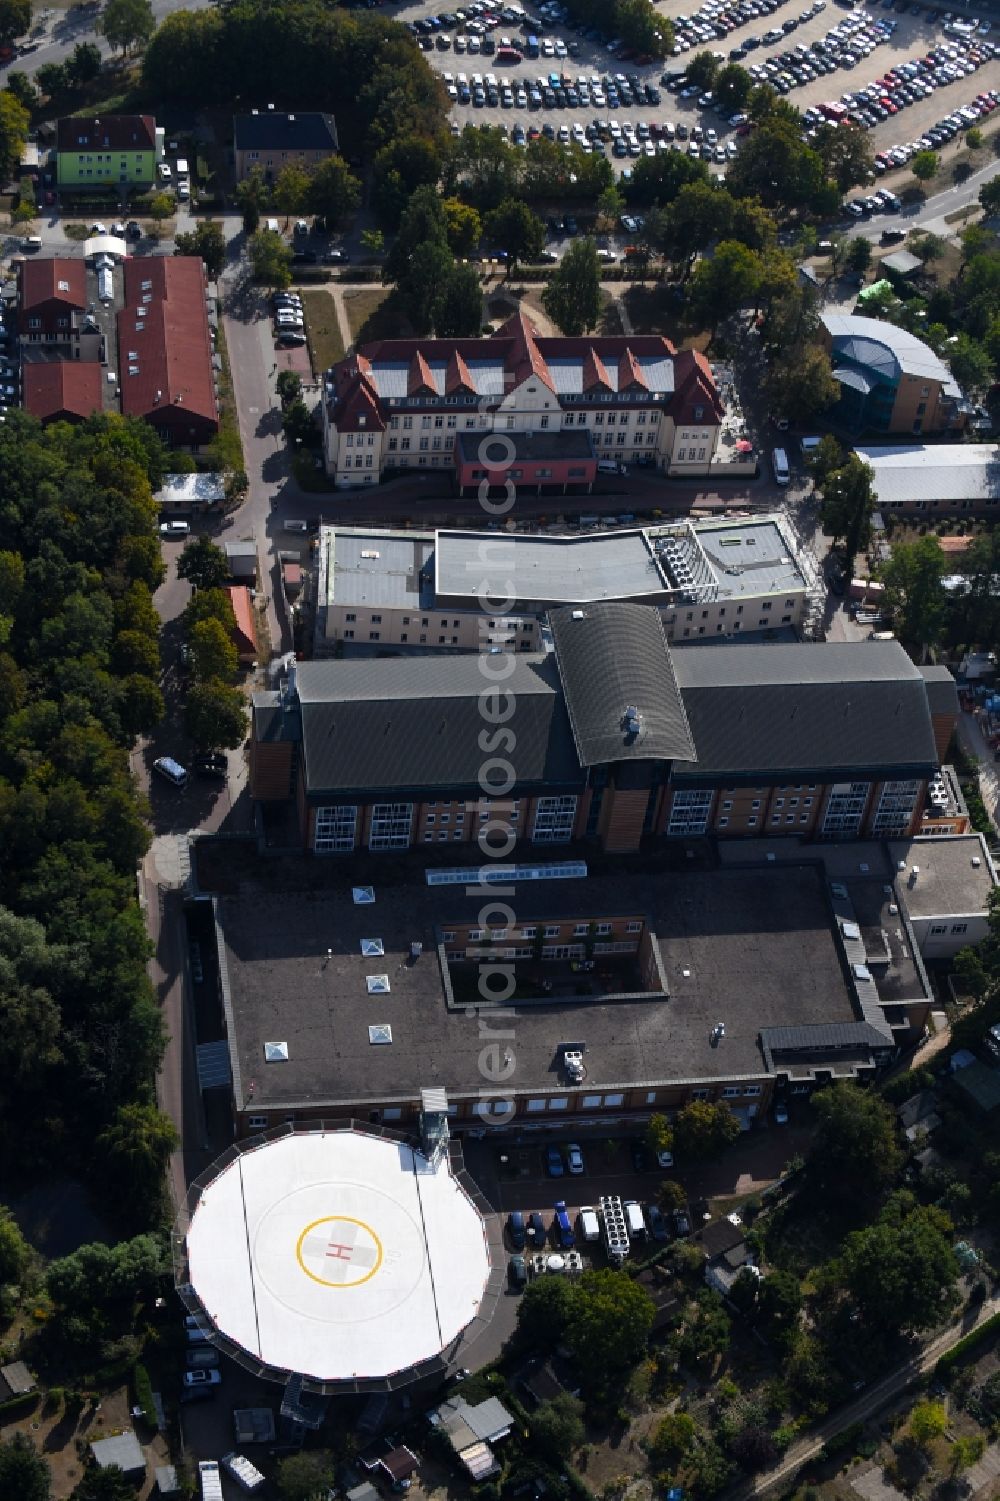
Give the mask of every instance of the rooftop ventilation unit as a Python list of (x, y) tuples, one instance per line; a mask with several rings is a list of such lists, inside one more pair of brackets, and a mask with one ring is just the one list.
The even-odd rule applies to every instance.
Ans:
[(362, 956), (367, 957), (376, 957), (384, 955), (384, 946), (383, 941), (379, 938), (362, 938), (360, 941), (360, 948)]
[(289, 1055), (288, 1045), (286, 1041), (272, 1041), (264, 1043), (264, 1056), (266, 1064), (283, 1061), (288, 1061)]
[(368, 1031), (369, 1043), (372, 1045), (390, 1045), (392, 1041), (391, 1024), (378, 1024), (368, 1026)]
[(578, 1050), (567, 1050), (564, 1054), (564, 1065), (567, 1078), (571, 1083), (581, 1083), (585, 1076), (585, 1066), (583, 1060), (583, 1054)]

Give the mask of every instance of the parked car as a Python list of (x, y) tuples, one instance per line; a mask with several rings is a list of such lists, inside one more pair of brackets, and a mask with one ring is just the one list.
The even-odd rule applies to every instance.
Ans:
[(187, 1349), (185, 1356), (187, 1367), (194, 1369), (206, 1369), (213, 1368), (219, 1365), (219, 1353), (213, 1348)]
[(690, 1235), (691, 1231), (691, 1223), (685, 1211), (681, 1210), (677, 1210), (672, 1215), (674, 1230), (677, 1236), (682, 1237)]
[(645, 1208), (645, 1215), (650, 1235), (655, 1241), (664, 1242), (669, 1239), (669, 1232), (665, 1218), (659, 1207), (654, 1203), (648, 1203)]
[(190, 523), (182, 520), (170, 520), (160, 524), (159, 529), (161, 536), (169, 538), (176, 538), (186, 536), (190, 533)]
[(511, 1288), (518, 1291), (524, 1288), (528, 1279), (526, 1260), (524, 1256), (518, 1254), (510, 1257), (508, 1264), (508, 1280)]
[(673, 1168), (674, 1160), (672, 1152), (668, 1150), (661, 1150), (656, 1153), (658, 1166), (663, 1169)]
[(185, 1371), (183, 1378), (184, 1385), (190, 1388), (201, 1386), (212, 1386), (221, 1384), (222, 1379), (220, 1370), (212, 1368), (201, 1368)]
[(573, 1143), (566, 1146), (566, 1159), (568, 1170), (571, 1175), (582, 1175), (585, 1171), (584, 1161), (581, 1149), (578, 1144)]
[(575, 1234), (565, 1201), (559, 1199), (554, 1206), (554, 1225), (559, 1245), (563, 1249), (571, 1249), (575, 1244)]
[(536, 1250), (543, 1248), (546, 1242), (546, 1233), (542, 1217), (539, 1212), (531, 1212), (528, 1216), (526, 1226), (526, 1237), (528, 1244)]
[(788, 1106), (783, 1103), (778, 1103), (775, 1105), (774, 1116), (775, 1123), (779, 1125), (787, 1125), (789, 1120)]
[(557, 1178), (563, 1176), (565, 1171), (564, 1161), (560, 1150), (556, 1145), (551, 1145), (546, 1150), (545, 1160), (547, 1173), (550, 1177)]
[(514, 1211), (508, 1216), (507, 1227), (509, 1242), (514, 1251), (522, 1251), (526, 1243), (526, 1230), (524, 1216), (520, 1211)]
[(652, 1159), (647, 1145), (640, 1138), (635, 1138), (630, 1143), (630, 1151), (633, 1169), (637, 1173), (649, 1171), (652, 1166)]

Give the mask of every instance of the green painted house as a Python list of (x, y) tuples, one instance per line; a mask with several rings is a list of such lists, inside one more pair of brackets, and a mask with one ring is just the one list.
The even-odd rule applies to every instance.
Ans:
[(99, 117), (69, 117), (59, 120), (57, 135), (57, 183), (60, 188), (148, 188), (155, 180), (157, 162), (162, 155), (164, 131), (157, 129), (154, 117), (147, 115), (108, 115)]

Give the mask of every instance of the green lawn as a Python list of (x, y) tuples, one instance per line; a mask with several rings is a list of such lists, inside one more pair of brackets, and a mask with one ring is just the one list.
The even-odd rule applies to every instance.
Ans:
[(300, 294), (302, 299), (307, 335), (314, 372), (319, 374), (344, 358), (345, 352), (333, 299), (327, 291), (301, 289)]

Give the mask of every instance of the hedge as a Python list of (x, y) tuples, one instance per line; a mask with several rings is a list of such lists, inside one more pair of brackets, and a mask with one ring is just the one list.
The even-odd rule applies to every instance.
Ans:
[(0, 1423), (6, 1423), (12, 1421), (17, 1417), (33, 1408), (39, 1400), (40, 1394), (37, 1390), (19, 1395), (0, 1405)]
[(959, 1341), (939, 1359), (935, 1367), (935, 1375), (942, 1378), (971, 1351), (976, 1349), (994, 1335), (1000, 1333), (1000, 1312), (992, 1316), (977, 1328)]
[(145, 1420), (154, 1429), (158, 1427), (158, 1419), (150, 1379), (146, 1368), (140, 1363), (136, 1363), (133, 1370), (133, 1385), (137, 1403), (142, 1409)]

